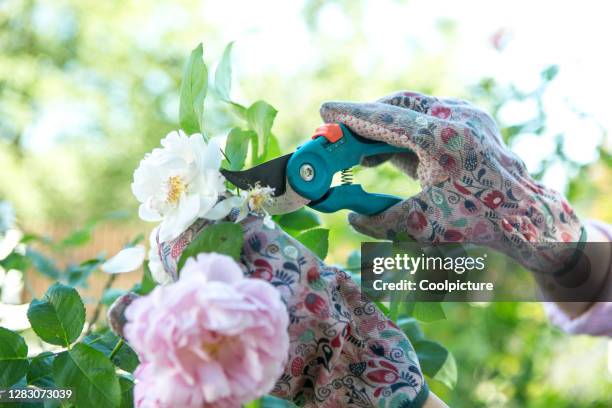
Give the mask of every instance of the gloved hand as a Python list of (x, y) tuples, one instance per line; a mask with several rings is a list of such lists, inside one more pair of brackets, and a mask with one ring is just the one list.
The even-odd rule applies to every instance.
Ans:
[[(275, 225), (273, 229), (264, 225), (262, 217), (250, 216), (241, 222), (244, 228), (244, 243), (241, 259), (245, 274), (253, 278), (267, 280), (279, 290), (289, 313), (290, 353), (285, 371), (276, 384), (273, 395), (294, 401), (300, 406), (313, 407), (418, 407), (423, 405), (429, 393), (415, 353), (408, 339), (396, 325), (382, 314), (374, 304), (363, 297), (358, 287), (345, 272), (334, 267), (327, 266), (310, 251)], [(174, 241), (160, 244), (160, 255), (166, 271), (176, 280), (176, 264), (183, 250), (207, 225), (207, 221), (199, 220)]]
[(419, 242), (459, 242), (482, 243), (511, 256), (533, 271), (551, 273), (563, 268), (567, 260), (567, 247), (557, 243), (583, 241), (582, 224), (562, 195), (534, 181), (527, 172), (524, 163), (505, 146), (495, 122), (489, 115), (468, 103), (454, 99), (440, 99), (412, 92), (398, 92), (372, 103), (329, 102), (322, 105), (320, 114), (325, 122), (342, 122), (360, 136), (392, 145), (411, 149), (411, 153), (369, 158), (365, 164), (377, 164), (389, 158), (410, 176), (419, 180), (423, 191), (375, 216), (349, 215), (349, 221), (356, 230), (372, 237), (392, 239), (400, 232), (407, 233)]

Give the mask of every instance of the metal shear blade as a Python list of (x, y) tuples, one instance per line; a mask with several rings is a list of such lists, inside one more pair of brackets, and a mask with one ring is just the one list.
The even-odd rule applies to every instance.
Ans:
[(221, 172), (229, 181), (241, 189), (247, 190), (256, 186), (269, 187), (274, 189), (271, 204), (265, 206), (266, 211), (272, 215), (289, 213), (295, 211), (311, 202), (297, 193), (292, 189), (286, 178), (286, 170), (287, 164), (293, 153), (291, 153), (266, 162), (247, 170), (241, 171), (233, 171), (222, 169)]

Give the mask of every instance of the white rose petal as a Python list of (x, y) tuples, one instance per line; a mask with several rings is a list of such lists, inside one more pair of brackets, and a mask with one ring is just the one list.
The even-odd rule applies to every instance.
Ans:
[(267, 214), (264, 217), (263, 221), (263, 225), (267, 228), (273, 230), (275, 229), (275, 224), (271, 216)]
[(150, 246), (148, 255), (149, 259), (148, 264), (149, 269), (153, 278), (157, 283), (162, 284), (169, 283), (171, 280), (170, 276), (166, 273), (163, 267), (159, 253), (159, 248), (157, 242), (157, 236), (159, 227), (157, 227), (150, 233), (149, 240)]
[(196, 195), (192, 194), (181, 198), (179, 201), (177, 209), (168, 213), (160, 225), (159, 232), (159, 238), (160, 242), (167, 242), (177, 237), (189, 227), (198, 217), (200, 205), (200, 198)]
[(24, 283), (23, 272), (15, 269), (10, 269), (4, 274), (4, 278), (2, 284), (2, 290), (0, 296), (0, 303), (16, 304), (20, 304), (22, 301), (22, 294), (24, 287)]
[(4, 259), (13, 252), (18, 245), (21, 240), (23, 236), (22, 232), (16, 229), (10, 229), (3, 234), (5, 235), (0, 235), (0, 260)]
[(148, 263), (148, 266), (152, 277), (158, 284), (162, 285), (170, 282), (171, 280), (170, 276), (166, 273), (161, 262), (159, 258), (155, 259), (151, 258)]
[(239, 208), (239, 213), (236, 222), (240, 222), (242, 220), (251, 212), (253, 212), (264, 216), (264, 225), (270, 228), (274, 228), (274, 223), (271, 217), (268, 213), (265, 208), (271, 202), (274, 189), (269, 187), (262, 187), (257, 185), (246, 191), (241, 191), (241, 196), (234, 196), (227, 200), (226, 201), (232, 200), (233, 207)]
[(15, 331), (20, 331), (25, 330), (31, 327), (27, 316), (27, 312), (29, 307), (29, 303), (25, 304), (10, 304), (0, 303), (0, 323), (4, 328)]
[(206, 213), (206, 218), (212, 220), (219, 220), (225, 217), (230, 213), (233, 208), (241, 208), (245, 204), (246, 200), (244, 197), (238, 196), (232, 196), (228, 198), (217, 203), (211, 210)]
[(122, 249), (121, 251), (101, 265), (100, 267), (104, 272), (112, 274), (130, 272), (139, 268), (143, 263), (145, 256), (145, 247), (141, 244), (136, 246)]

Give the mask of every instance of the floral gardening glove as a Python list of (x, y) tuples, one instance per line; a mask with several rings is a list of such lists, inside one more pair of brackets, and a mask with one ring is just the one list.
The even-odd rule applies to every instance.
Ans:
[[(268, 281), (279, 290), (288, 310), (289, 320), (290, 352), (284, 372), (277, 382), (272, 394), (306, 407), (375, 407), (402, 408), (423, 406), (429, 392), (419, 365), (417, 356), (408, 339), (398, 327), (381, 313), (376, 306), (362, 295), (358, 287), (344, 271), (326, 265), (310, 251), (275, 225), (267, 226), (260, 217), (250, 216), (241, 222), (245, 231), (241, 262), (247, 276)], [(166, 271), (176, 280), (176, 265), (184, 248), (199, 234), (205, 232), (206, 221), (199, 220), (173, 242), (160, 244), (160, 255)]]
[(489, 115), (469, 103), (454, 99), (441, 99), (412, 92), (398, 92), (372, 103), (328, 102), (321, 107), (321, 115), (325, 122), (341, 122), (362, 137), (409, 149), (410, 153), (370, 158), (363, 164), (370, 165), (389, 159), (409, 175), (419, 180), (423, 191), (375, 216), (349, 215), (349, 222), (360, 232), (378, 238), (392, 239), (400, 232), (407, 233), (419, 242), (460, 242), (483, 243), (512, 257), (533, 271), (551, 273), (563, 268), (568, 260), (567, 247), (556, 243), (584, 241), (582, 225), (562, 195), (534, 181), (527, 172), (524, 163), (505, 146), (495, 122)]

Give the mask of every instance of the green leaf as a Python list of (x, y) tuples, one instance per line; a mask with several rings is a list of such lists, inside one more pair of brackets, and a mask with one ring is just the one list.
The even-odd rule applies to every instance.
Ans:
[(243, 120), (246, 120), (246, 116), (247, 108), (240, 104), (235, 102), (230, 102), (230, 105), (232, 109), (236, 116)]
[[(119, 347), (119, 349), (115, 354), (112, 359), (113, 364), (127, 372), (133, 373), (136, 369), (140, 363), (139, 359), (137, 355), (131, 347), (125, 342)], [(119, 341), (119, 339), (116, 340)]]
[(87, 281), (91, 274), (105, 261), (104, 258), (95, 258), (83, 262), (76, 266), (69, 266), (66, 271), (67, 279), (69, 285), (74, 287), (77, 286), (87, 287)]
[(405, 296), (403, 292), (394, 291), (391, 295), (389, 307), (389, 312), (387, 316), (391, 321), (395, 322), (398, 320), (400, 312), (400, 306)]
[(80, 334), (83, 328), (85, 320), (85, 309), (82, 301), (77, 291), (73, 288), (57, 283), (48, 289), (44, 296), (41, 300), (36, 299), (32, 301), (28, 309), (27, 315), (31, 325), (36, 334), (45, 342), (66, 347), (76, 340)]
[(541, 72), (541, 76), (543, 80), (548, 81), (552, 81), (557, 75), (559, 71), (559, 66), (557, 65), (550, 65)]
[(241, 226), (237, 224), (229, 222), (223, 222), (206, 226), (193, 242), (191, 242), (183, 252), (179, 260), (177, 269), (180, 271), (188, 258), (196, 256), (201, 253), (208, 253), (213, 252), (228, 255), (238, 261), (240, 257), (240, 253), (243, 245), (243, 231)]
[(407, 336), (411, 343), (415, 343), (421, 341), (425, 339), (425, 336), (419, 325), (418, 321), (414, 318), (401, 318), (397, 323), (400, 328)]
[(29, 244), (33, 242), (38, 242), (45, 245), (52, 246), (53, 244), (53, 239), (47, 236), (44, 236), (31, 233), (25, 233), (21, 239), (21, 242), (25, 244)]
[(143, 275), (140, 283), (136, 285), (135, 289), (131, 290), (142, 296), (149, 294), (157, 285), (156, 281), (155, 281), (152, 276), (147, 262), (143, 262)]
[(445, 319), (446, 317), (444, 310), (441, 303), (437, 302), (414, 302), (408, 303), (404, 303), (404, 304), (408, 315), (413, 317), (420, 321), (425, 322), (431, 322)]
[(281, 156), (280, 144), (278, 140), (274, 134), (270, 133), (269, 138), (268, 144), (264, 153), (263, 161), (268, 161), (277, 157)]
[(99, 351), (83, 343), (78, 343), (71, 350), (60, 353), (55, 359), (53, 365), (53, 376), (59, 388), (70, 388), (75, 390), (74, 402), (77, 408), (84, 407), (91, 407), (94, 401), (97, 408), (118, 408), (121, 403), (121, 389), (114, 367), (105, 355)]
[(246, 115), (249, 128), (257, 133), (258, 137), (257, 143), (253, 143), (253, 164), (258, 164), (262, 162), (268, 149), (272, 126), (277, 113), (276, 109), (264, 101), (260, 100), (252, 104), (247, 110)]
[[(99, 333), (93, 333), (87, 336), (83, 340), (83, 342), (101, 352), (106, 356), (109, 357), (120, 339), (114, 333), (109, 330)], [(123, 370), (131, 373), (135, 370), (139, 363), (138, 356), (125, 341), (113, 357), (112, 363)]]
[(31, 360), (26, 378), (28, 385), (34, 385), (43, 388), (51, 388), (55, 386), (52, 376), (52, 367), (54, 356), (54, 354), (50, 352), (43, 352)]
[(231, 57), (232, 49), (234, 42), (227, 43), (227, 45), (215, 72), (215, 88), (221, 100), (228, 102), (231, 101), (230, 95), (232, 78)]
[(0, 326), (0, 388), (7, 388), (16, 383), (25, 376), (28, 369), (28, 362), (27, 358), (28, 348), (26, 343), (20, 335)]
[(184, 72), (183, 78), (181, 83), (180, 96), (179, 121), (181, 128), (188, 134), (198, 133), (202, 131), (204, 103), (207, 91), (208, 79), (208, 73), (207, 68), (203, 60), (203, 47), (200, 43), (192, 52)]
[(26, 271), (29, 265), (29, 259), (23, 255), (19, 254), (15, 252), (13, 252), (7, 256), (7, 257), (0, 261), (0, 265), (6, 270), (15, 269), (21, 271)]
[(53, 261), (38, 251), (28, 247), (26, 251), (26, 257), (30, 260), (32, 264), (39, 272), (53, 280), (57, 280), (61, 273)]
[(358, 250), (352, 251), (349, 255), (347, 262), (347, 269), (349, 272), (356, 273), (361, 271), (361, 252)]
[(73, 247), (82, 246), (86, 244), (91, 240), (92, 236), (93, 226), (89, 226), (82, 229), (74, 231), (71, 233), (60, 242), (60, 247)]
[(224, 153), (225, 152), (229, 162), (229, 170), (236, 171), (241, 170), (244, 166), (248, 151), (249, 141), (256, 134), (252, 131), (243, 130), (239, 128), (233, 128), (228, 135)]
[(315, 253), (319, 258), (323, 260), (326, 256), (328, 251), (328, 242), (329, 230), (324, 228), (316, 228), (304, 232), (298, 235), (296, 238), (299, 241), (309, 249)]
[(134, 408), (133, 396), (133, 392), (134, 382), (125, 376), (121, 375), (119, 377), (119, 381), (121, 392), (121, 408)]
[(275, 220), (282, 228), (287, 229), (296, 230), (300, 231), (310, 229), (316, 227), (320, 225), (320, 219), (318, 215), (314, 212), (303, 208), (299, 209), (299, 210), (276, 217), (275, 216)]
[(432, 378), (444, 384), (451, 389), (455, 387), (457, 380), (457, 369), (456, 362), (453, 355), (439, 343), (427, 340), (423, 340), (412, 344), (418, 357), (423, 373)]

